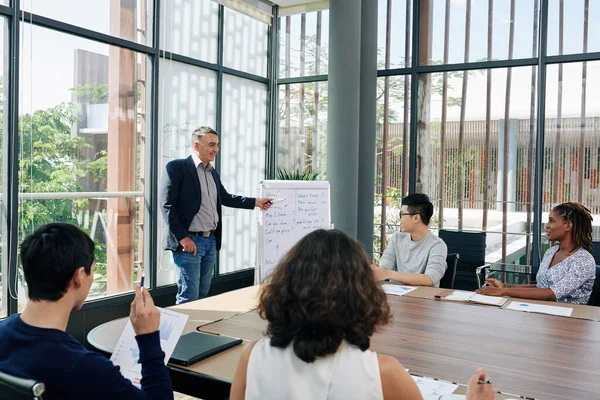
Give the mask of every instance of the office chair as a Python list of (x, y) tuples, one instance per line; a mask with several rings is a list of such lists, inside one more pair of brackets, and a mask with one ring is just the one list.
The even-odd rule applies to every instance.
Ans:
[(440, 288), (453, 289), (455, 280), (457, 263), (460, 257), (458, 253), (451, 253), (447, 255), (446, 261), (447, 265), (447, 269), (444, 275), (440, 281)]
[(591, 295), (588, 301), (588, 305), (596, 306), (600, 306), (600, 265), (597, 265), (596, 268), (596, 279), (595, 279)]
[(479, 282), (476, 273), (477, 267), (482, 266), (485, 262), (486, 232), (472, 232), (454, 231), (439, 229), (439, 237), (446, 243), (449, 253), (455, 253), (460, 254), (460, 260), (457, 262), (454, 285), (454, 289), (473, 291), (479, 287)]
[(42, 396), (45, 391), (45, 386), (43, 383), (30, 379), (26, 379), (13, 376), (3, 372), (0, 372), (0, 393), (2, 393), (1, 398), (4, 400), (42, 400)]
[(593, 252), (592, 254), (594, 258), (597, 265), (600, 265), (600, 242), (596, 241), (592, 241), (592, 248)]

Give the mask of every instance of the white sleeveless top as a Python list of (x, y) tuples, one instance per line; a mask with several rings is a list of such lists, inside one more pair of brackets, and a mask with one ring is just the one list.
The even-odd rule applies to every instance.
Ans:
[(303, 361), (294, 354), (292, 343), (284, 349), (271, 346), (269, 338), (264, 338), (257, 342), (250, 354), (247, 370), (245, 400), (269, 399), (312, 400), (350, 400), (354, 399), (367, 400), (383, 400), (383, 394), (377, 354), (369, 350), (363, 352), (359, 348), (343, 341), (337, 353), (318, 358), (312, 363), (307, 363)]

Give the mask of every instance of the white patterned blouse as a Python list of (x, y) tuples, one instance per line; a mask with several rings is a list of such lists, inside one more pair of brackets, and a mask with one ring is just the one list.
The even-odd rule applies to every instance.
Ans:
[(536, 279), (538, 288), (550, 288), (555, 294), (557, 301), (561, 302), (577, 304), (587, 304), (592, 291), (595, 279), (596, 267), (594, 257), (586, 250), (581, 248), (571, 255), (555, 265), (549, 268), (552, 260), (555, 254), (558, 250), (560, 246), (554, 246), (547, 250), (540, 265)]

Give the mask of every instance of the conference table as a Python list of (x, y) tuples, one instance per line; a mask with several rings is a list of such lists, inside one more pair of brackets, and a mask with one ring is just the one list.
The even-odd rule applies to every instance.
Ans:
[[(571, 317), (521, 312), (505, 309), (511, 302), (519, 299), (510, 299), (501, 307), (497, 307), (435, 300), (435, 295), (445, 289), (421, 287), (402, 296), (387, 295), (393, 315), (393, 322), (373, 336), (370, 348), (377, 352), (394, 356), (414, 375), (465, 384), (477, 367), (483, 367), (492, 379), (501, 399), (524, 397), (540, 399), (594, 399), (600, 391), (600, 308), (529, 300), (525, 302), (573, 308)], [(196, 329), (203, 332), (238, 337), (248, 342), (262, 338), (267, 325), (254, 310), (259, 287), (255, 286), (170, 308), (191, 315), (184, 332)], [(232, 379), (243, 346), (238, 346), (188, 367), (170, 365), (176, 390), (203, 398), (223, 398)], [(95, 347), (108, 352), (112, 351), (126, 320), (122, 319), (103, 324), (89, 333), (88, 340)], [(464, 393), (464, 384), (454, 393)], [(210, 390), (211, 386), (220, 386), (219, 390)]]

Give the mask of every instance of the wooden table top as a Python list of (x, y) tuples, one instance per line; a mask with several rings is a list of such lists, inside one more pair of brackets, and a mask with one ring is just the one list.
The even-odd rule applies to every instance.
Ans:
[[(393, 324), (373, 336), (371, 349), (377, 352), (394, 356), (413, 374), (432, 377), (455, 382), (467, 382), (477, 366), (482, 366), (491, 377), (498, 391), (543, 399), (587, 399), (596, 398), (600, 392), (600, 323), (589, 320), (505, 310), (494, 307), (476, 306), (405, 296), (387, 296), (394, 315)], [(266, 322), (260, 319), (255, 311), (250, 312), (200, 327), (201, 331), (238, 337), (248, 340), (255, 340), (261, 338), (266, 328)]]

